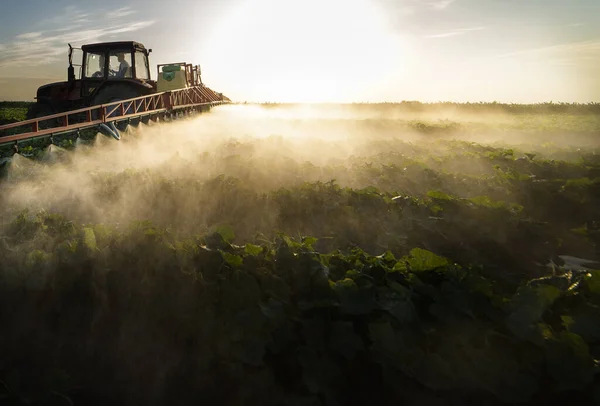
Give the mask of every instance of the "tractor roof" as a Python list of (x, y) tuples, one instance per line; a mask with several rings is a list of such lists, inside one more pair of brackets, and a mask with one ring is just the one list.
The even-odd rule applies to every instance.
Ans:
[(122, 41), (118, 42), (109, 42), (89, 44), (84, 45), (80, 48), (86, 52), (93, 52), (104, 51), (114, 49), (131, 49), (135, 48), (137, 49), (144, 50), (145, 49), (144, 45), (135, 41)]

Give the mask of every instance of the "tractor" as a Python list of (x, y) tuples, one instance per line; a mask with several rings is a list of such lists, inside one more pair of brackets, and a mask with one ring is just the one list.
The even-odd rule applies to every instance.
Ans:
[[(156, 93), (157, 89), (156, 81), (151, 80), (148, 56), (152, 49), (146, 49), (143, 44), (133, 41), (123, 41), (121, 42), (109, 42), (84, 45), (80, 48), (74, 48), (69, 44), (69, 50), (68, 57), (69, 61), (67, 81), (48, 84), (40, 87), (37, 91), (36, 101), (29, 114), (31, 118), (44, 116), (72, 110)], [(76, 78), (73, 62), (73, 53), (74, 49), (80, 49), (82, 53), (82, 59), (79, 71), (79, 79)]]

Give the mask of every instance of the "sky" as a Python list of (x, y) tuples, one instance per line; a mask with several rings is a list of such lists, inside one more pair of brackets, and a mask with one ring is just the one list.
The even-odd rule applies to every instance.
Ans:
[(0, 15), (0, 100), (33, 100), (36, 88), (45, 83), (66, 80), (68, 43), (76, 47), (88, 43), (133, 39), (152, 49), (150, 60), (154, 80), (156, 64), (183, 61), (201, 65), (204, 84), (238, 102), (392, 102), (406, 100), (534, 103), (539, 102), (600, 102), (600, 0), (169, 0), (105, 0), (100, 2), (64, 0), (22, 0), (5, 7)]

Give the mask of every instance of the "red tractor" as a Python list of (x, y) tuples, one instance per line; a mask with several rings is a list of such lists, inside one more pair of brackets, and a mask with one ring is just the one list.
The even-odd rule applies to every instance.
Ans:
[(76, 78), (73, 62), (73, 48), (69, 43), (69, 58), (68, 81), (48, 84), (39, 88), (36, 97), (37, 101), (30, 111), (30, 117), (38, 117), (90, 106), (147, 95), (156, 92), (156, 82), (150, 79), (150, 69), (147, 55), (153, 50), (145, 48), (143, 44), (134, 41), (110, 42), (84, 45), (80, 48), (83, 53), (80, 66), (79, 79)]

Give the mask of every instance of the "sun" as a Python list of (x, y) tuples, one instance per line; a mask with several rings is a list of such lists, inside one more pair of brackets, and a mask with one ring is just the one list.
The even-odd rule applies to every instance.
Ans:
[(411, 52), (407, 41), (387, 25), (381, 12), (367, 0), (293, 0), (284, 2), (279, 0), (249, 0), (239, 5), (225, 17), (210, 37), (208, 49), (201, 59), (211, 61), (211, 81), (221, 82), (233, 90), (232, 95), (236, 100), (292, 102), (347, 102), (363, 100), (366, 91), (374, 86), (381, 86), (392, 77), (401, 75)]

